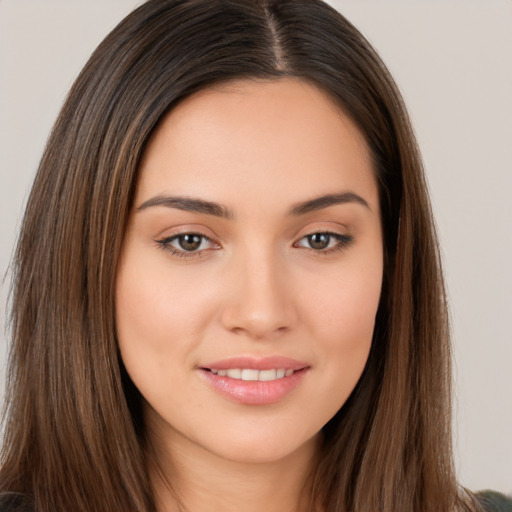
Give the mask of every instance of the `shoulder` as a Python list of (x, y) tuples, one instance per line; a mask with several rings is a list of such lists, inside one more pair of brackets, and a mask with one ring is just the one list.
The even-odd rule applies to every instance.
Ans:
[(0, 512), (36, 512), (32, 501), (22, 494), (6, 492), (7, 493), (0, 493)]
[(488, 490), (477, 493), (476, 496), (477, 500), (482, 507), (485, 512), (512, 512), (512, 497), (504, 495), (500, 493)]

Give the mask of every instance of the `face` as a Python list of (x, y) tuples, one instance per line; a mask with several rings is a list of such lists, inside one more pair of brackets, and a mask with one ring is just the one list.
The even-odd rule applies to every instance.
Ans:
[(368, 357), (381, 288), (383, 257), (378, 191), (366, 143), (354, 125), (323, 92), (301, 80), (237, 82), (202, 91), (184, 101), (165, 118), (152, 137), (142, 160), (133, 209), (123, 244), (116, 291), (117, 330), (122, 358), (130, 377), (143, 396), (146, 420), (155, 436), (168, 447), (190, 446), (220, 458), (242, 461), (268, 461), (283, 458), (314, 442), (321, 428), (340, 409), (358, 381)]

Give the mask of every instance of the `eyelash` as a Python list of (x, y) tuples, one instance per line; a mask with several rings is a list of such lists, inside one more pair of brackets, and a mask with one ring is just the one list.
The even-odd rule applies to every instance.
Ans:
[(204, 234), (193, 232), (184, 232), (155, 241), (161, 249), (168, 252), (172, 255), (181, 258), (202, 257), (205, 251), (212, 250), (210, 249), (205, 249), (189, 251), (182, 249), (178, 249), (172, 246), (171, 243), (187, 236), (198, 237), (201, 239), (200, 246), (205, 242), (209, 242), (214, 245), (218, 245), (210, 238)]
[(329, 243), (334, 239), (336, 241), (334, 245), (325, 249), (315, 249), (311, 247), (303, 247), (319, 255), (328, 255), (340, 251), (349, 247), (353, 244), (355, 238), (351, 235), (341, 234), (333, 232), (323, 231), (317, 231), (304, 236), (299, 241), (294, 244), (294, 247), (302, 247), (297, 244), (303, 240), (307, 240), (307, 239), (316, 235), (324, 235), (330, 238)]
[[(292, 245), (297, 248), (302, 247), (318, 255), (326, 255), (334, 253), (350, 247), (354, 241), (353, 235), (348, 235), (325, 231), (317, 231), (304, 236)], [(181, 238), (188, 236), (199, 237), (201, 240), (199, 247), (205, 242), (208, 242), (219, 247), (213, 240), (204, 234), (193, 232), (185, 232), (161, 239), (156, 241), (157, 245), (163, 250), (168, 252), (172, 255), (181, 258), (195, 258), (203, 256), (206, 251), (211, 250), (211, 248), (188, 251), (184, 249), (178, 249), (172, 246), (172, 242), (177, 241)], [(325, 249), (315, 249), (311, 247), (306, 247), (297, 245), (302, 241), (316, 235), (324, 235), (330, 237), (329, 245), (333, 239), (337, 242), (332, 246)]]

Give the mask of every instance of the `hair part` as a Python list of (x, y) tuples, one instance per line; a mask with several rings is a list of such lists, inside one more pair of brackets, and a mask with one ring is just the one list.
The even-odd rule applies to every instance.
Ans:
[(117, 344), (115, 320), (115, 278), (125, 227), (130, 213), (141, 155), (158, 122), (181, 100), (216, 83), (244, 79), (274, 80), (287, 76), (306, 80), (320, 87), (352, 118), (365, 138), (372, 155), (380, 193), (385, 251), (385, 276), (372, 347), (365, 371), (349, 400), (324, 428), (323, 454), (312, 480), (311, 510), (334, 511), (407, 510), (430, 512), (463, 509), (452, 466), (449, 332), (439, 252), (420, 156), (401, 96), (380, 58), (360, 33), (336, 11), (318, 0), (150, 0), (126, 17), (98, 47), (75, 82), (52, 131), (29, 198), (13, 264), (12, 335), (7, 388), (5, 434), (0, 463), (0, 490), (21, 493), (33, 499), (39, 512), (78, 510), (134, 512), (156, 510), (147, 470), (151, 454), (141, 410), (141, 397), (123, 368)]

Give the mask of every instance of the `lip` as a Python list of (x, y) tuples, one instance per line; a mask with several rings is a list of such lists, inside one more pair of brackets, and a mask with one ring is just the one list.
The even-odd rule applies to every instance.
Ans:
[(201, 369), (210, 369), (221, 370), (233, 368), (243, 368), (260, 370), (277, 369), (277, 368), (299, 370), (311, 366), (307, 363), (283, 356), (279, 356), (274, 356), (260, 357), (242, 356), (229, 358), (205, 364), (200, 366)]
[[(311, 368), (307, 363), (281, 356), (274, 356), (259, 358), (243, 356), (225, 359), (198, 366), (200, 375), (214, 390), (235, 403), (246, 405), (269, 405), (279, 402), (296, 389)], [(295, 370), (292, 375), (269, 381), (245, 381), (217, 375), (209, 370), (225, 370), (233, 368), (239, 368), (261, 370), (276, 369)]]

